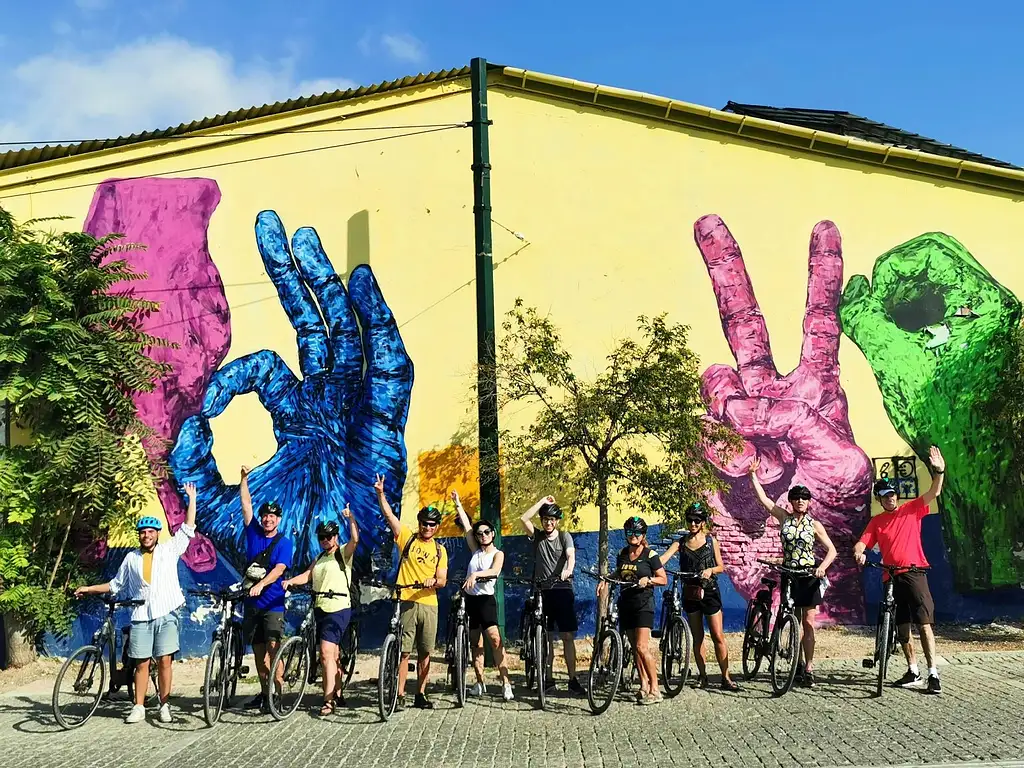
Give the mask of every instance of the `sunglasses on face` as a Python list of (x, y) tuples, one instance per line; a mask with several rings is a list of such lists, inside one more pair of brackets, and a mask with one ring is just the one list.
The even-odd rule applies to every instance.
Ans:
[(627, 532), (626, 534), (627, 538), (637, 538), (642, 537), (643, 534), (642, 534), (638, 532)]
[(434, 522), (421, 522), (419, 523), (420, 527), (435, 528), (438, 524)]
[(475, 532), (476, 537), (480, 537), (488, 535), (492, 535), (495, 531), (488, 529), (480, 529)]
[(334, 537), (329, 535), (324, 535), (322, 536), (318, 536), (318, 540), (322, 542), (327, 541), (328, 541)]

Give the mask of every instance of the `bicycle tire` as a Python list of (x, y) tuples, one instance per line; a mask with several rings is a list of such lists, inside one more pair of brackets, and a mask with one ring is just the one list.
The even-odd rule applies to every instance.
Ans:
[(617, 630), (609, 629), (602, 632), (595, 644), (589, 671), (587, 692), (588, 702), (593, 714), (600, 715), (608, 709), (614, 699), (621, 681), (623, 649), (622, 639)]
[[(793, 613), (787, 613), (778, 621), (772, 636), (770, 670), (771, 686), (775, 696), (782, 696), (791, 689), (794, 681), (800, 657), (800, 627)], [(780, 660), (789, 662), (788, 671), (782, 672), (779, 664)]]
[(208, 725), (212, 727), (216, 725), (223, 710), (227, 685), (227, 672), (228, 666), (225, 659), (226, 651), (224, 645), (220, 639), (214, 639), (211, 644), (205, 670), (203, 692), (203, 704), (204, 716)]
[(343, 666), (342, 670), (343, 674), (344, 685), (348, 686), (354, 674), (358, 651), (359, 644), (358, 623), (353, 620), (348, 625), (343, 641)]
[(466, 627), (460, 623), (455, 630), (453, 654), (453, 681), (455, 689), (457, 706), (461, 708), (465, 706), (467, 695), (467, 682), (466, 653), (468, 642), (466, 635)]
[(876, 640), (876, 654), (877, 678), (876, 695), (881, 698), (887, 674), (890, 649), (892, 614), (887, 610), (883, 610)]
[(244, 647), (241, 626), (229, 627), (231, 652), (224, 706), (230, 707), (237, 694), (238, 681), (241, 674), (242, 663), (244, 656)]
[(398, 680), (400, 657), (400, 649), (398, 639), (395, 634), (387, 634), (381, 649), (378, 679), (378, 708), (382, 721), (387, 721), (395, 711), (399, 694), (398, 687)]
[(547, 703), (546, 676), (548, 668), (547, 663), (547, 642), (546, 633), (543, 626), (538, 624), (534, 626), (533, 649), (535, 672), (538, 690), (538, 703), (541, 710), (545, 709)]
[[(309, 669), (309, 654), (305, 637), (298, 635), (289, 638), (280, 645), (271, 663), (271, 681), (268, 685), (268, 702), (270, 711), (275, 720), (281, 721), (293, 714), (299, 707), (308, 683)], [(283, 669), (282, 689), (278, 692), (275, 676), (280, 664)]]
[(764, 656), (764, 648), (768, 633), (767, 629), (769, 617), (767, 606), (760, 602), (756, 602), (748, 612), (748, 618), (744, 634), (742, 656), (744, 680), (750, 680), (756, 676), (760, 669)]
[(689, 674), (692, 646), (692, 634), (687, 621), (679, 617), (674, 617), (668, 625), (663, 636), (662, 663), (662, 674), (665, 691), (668, 697), (674, 697), (682, 691), (686, 684)]
[[(105, 657), (101, 648), (90, 644), (76, 649), (61, 666), (56, 679), (51, 699), (51, 705), (55, 719), (62, 728), (69, 730), (79, 727), (89, 720), (95, 712), (105, 692), (107, 674)], [(82, 664), (76, 675), (75, 687), (80, 687), (83, 671), (89, 675), (88, 691), (92, 691), (96, 666), (99, 666), (99, 683), (94, 694), (90, 694), (91, 703), (87, 703), (83, 700), (84, 707), (83, 714), (76, 718), (64, 709), (68, 702), (62, 702), (61, 685), (66, 675), (76, 661)]]

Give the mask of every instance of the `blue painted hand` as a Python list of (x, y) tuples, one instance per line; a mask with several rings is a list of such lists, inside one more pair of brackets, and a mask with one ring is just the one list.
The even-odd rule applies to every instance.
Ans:
[(213, 373), (200, 413), (185, 420), (169, 459), (178, 483), (193, 482), (198, 487), (198, 526), (238, 568), (245, 564), (244, 530), (238, 486), (225, 484), (213, 458), (210, 420), (223, 412), (234, 396), (255, 392), (272, 418), (278, 449), (273, 457), (248, 475), (254, 507), (274, 499), (284, 508), (280, 529), (295, 539), (294, 567), (300, 567), (319, 551), (314, 528), (321, 521), (337, 520), (344, 537), (349, 532), (340, 515), (348, 503), (360, 527), (360, 552), (365, 554), (392, 542), (377, 505), (372, 487), (375, 471), (386, 475), (386, 491), (397, 513), (408, 466), (404, 438), (414, 372), (396, 324), (369, 266), (355, 267), (345, 288), (330, 262), (314, 229), (302, 228), (294, 233), (290, 250), (282, 221), (273, 210), (256, 216), (256, 239), (263, 262), (297, 335), (301, 379), (297, 379), (277, 353), (266, 349), (234, 360)]

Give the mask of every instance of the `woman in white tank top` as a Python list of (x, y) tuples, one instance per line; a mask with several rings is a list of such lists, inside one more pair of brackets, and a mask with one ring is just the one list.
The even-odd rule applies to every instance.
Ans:
[[(474, 666), (477, 682), (470, 690), (471, 694), (481, 696), (486, 692), (484, 677), (484, 657), (483, 634), (487, 635), (501, 679), (504, 700), (509, 701), (513, 699), (513, 692), (508, 672), (503, 645), (498, 626), (497, 602), (494, 595), (496, 582), (501, 572), (504, 561), (504, 554), (494, 546), (495, 530), (489, 521), (481, 520), (471, 525), (469, 517), (463, 508), (458, 493), (452, 490), (451, 496), (471, 554), (467, 570), (467, 578), (462, 587), (469, 621), (470, 637), (474, 652)], [(482, 577), (494, 577), (484, 581), (477, 581)]]

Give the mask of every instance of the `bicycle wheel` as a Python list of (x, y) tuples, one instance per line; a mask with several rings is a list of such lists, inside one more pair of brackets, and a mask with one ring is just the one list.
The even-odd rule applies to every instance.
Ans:
[(283, 678), (279, 690), (276, 679), (268, 686), (269, 696), (269, 706), (272, 716), (277, 720), (282, 720), (294, 713), (301, 703), (308, 682), (309, 672), (309, 655), (306, 639), (302, 636), (293, 636), (280, 645), (274, 657), (271, 667), (271, 676), (275, 677), (278, 669), (282, 669)]
[(767, 606), (762, 603), (758, 603), (748, 611), (748, 618), (743, 639), (742, 656), (744, 679), (749, 680), (756, 676), (760, 668), (764, 655), (764, 647), (768, 632), (769, 615)]
[(106, 664), (102, 650), (96, 645), (88, 645), (79, 648), (72, 653), (61, 667), (56, 678), (52, 695), (52, 708), (55, 719), (62, 728), (71, 729), (81, 726), (94, 714), (104, 693), (106, 684)]
[(379, 713), (383, 721), (387, 721), (394, 712), (399, 694), (398, 685), (398, 680), (400, 657), (400, 647), (398, 638), (394, 634), (390, 634), (385, 638), (381, 651), (378, 678), (378, 701)]
[(227, 679), (224, 706), (229, 708), (236, 696), (239, 677), (243, 674), (243, 664), (244, 650), (241, 627), (230, 628), (230, 642), (231, 650), (228, 658), (229, 666), (227, 673)]
[(890, 644), (892, 634), (891, 629), (892, 616), (889, 611), (883, 611), (877, 631), (876, 642), (877, 692), (877, 696), (881, 696), (883, 691), (888, 669), (889, 656), (891, 651)]
[(215, 639), (211, 645), (206, 666), (203, 690), (203, 702), (204, 716), (209, 726), (213, 727), (219, 719), (224, 706), (227, 684), (225, 649), (221, 639)]
[(610, 629), (604, 631), (596, 641), (590, 665), (587, 694), (590, 707), (595, 715), (601, 714), (607, 710), (616, 695), (621, 680), (623, 651), (622, 639), (617, 630)]
[(773, 693), (777, 696), (781, 696), (790, 690), (794, 681), (800, 656), (800, 628), (795, 616), (791, 614), (785, 614), (779, 621), (772, 636), (770, 670), (770, 676)]
[(666, 693), (670, 698), (680, 694), (689, 676), (692, 647), (692, 634), (687, 620), (676, 617), (671, 620), (664, 632), (662, 654), (662, 674)]
[(464, 707), (467, 695), (467, 656), (468, 642), (466, 628), (463, 624), (456, 626), (453, 652), (453, 681), (456, 693), (457, 707)]
[(348, 625), (345, 635), (342, 640), (342, 673), (345, 686), (348, 686), (354, 673), (358, 652), (359, 643), (358, 628), (358, 624), (353, 620)]
[(546, 689), (547, 661), (547, 643), (546, 634), (543, 626), (537, 624), (534, 628), (533, 645), (533, 654), (538, 693), (538, 702), (541, 710), (545, 709), (547, 693)]

